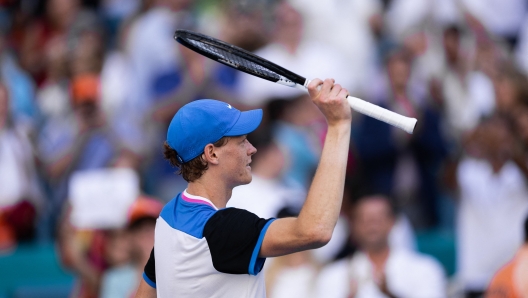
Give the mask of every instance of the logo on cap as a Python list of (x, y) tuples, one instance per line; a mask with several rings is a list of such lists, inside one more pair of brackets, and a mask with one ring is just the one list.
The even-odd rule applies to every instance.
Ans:
[(230, 109), (232, 109), (232, 106), (229, 104), (227, 104), (227, 107)]

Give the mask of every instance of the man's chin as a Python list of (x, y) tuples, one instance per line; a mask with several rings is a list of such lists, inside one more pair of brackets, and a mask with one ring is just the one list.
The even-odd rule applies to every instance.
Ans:
[(248, 180), (244, 183), (242, 184), (245, 185), (246, 185), (252, 182), (252, 176), (250, 173)]
[(252, 175), (250, 172), (248, 176), (243, 183), (240, 185), (246, 185), (252, 182)]
[(235, 185), (235, 187), (249, 184), (252, 182), (252, 177), (250, 174), (249, 178), (243, 180), (239, 182)]

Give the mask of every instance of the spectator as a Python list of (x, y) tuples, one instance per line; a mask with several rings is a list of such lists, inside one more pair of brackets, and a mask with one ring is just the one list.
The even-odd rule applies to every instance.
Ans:
[[(465, 13), (469, 13), (477, 20), (482, 23), (485, 29), (494, 35), (502, 38), (509, 44), (511, 48), (515, 49), (518, 41), (518, 35), (526, 15), (528, 8), (526, 1), (520, 0), (511, 0), (506, 2), (499, 0), (490, 0), (485, 3), (477, 0), (463, 0), (461, 3)], [(499, 16), (507, 15), (510, 17), (506, 18), (498, 17)]]
[(515, 146), (513, 152), (513, 159), (518, 166), (523, 172), (526, 178), (528, 175), (528, 98), (524, 98), (513, 110), (512, 116), (515, 127), (514, 131), (517, 138)]
[(50, 229), (54, 227), (58, 216), (57, 210), (61, 210), (67, 195), (69, 176), (75, 171), (104, 168), (111, 165), (123, 146), (125, 135), (116, 133), (114, 128), (108, 123), (100, 107), (99, 86), (99, 77), (94, 75), (83, 75), (74, 78), (71, 87), (71, 103), (74, 114), (66, 118), (48, 123), (44, 128), (39, 138), (39, 148), (47, 176), (48, 182), (52, 188), (50, 204), (48, 211)]
[(119, 39), (119, 29), (123, 24), (128, 19), (138, 13), (141, 7), (142, 3), (147, 1), (135, 0), (105, 0), (101, 1), (97, 1), (100, 3), (100, 12), (104, 19), (106, 32), (109, 38), (108, 39), (113, 46), (116, 42), (115, 39)]
[(79, 29), (79, 32), (75, 33), (75, 37), (68, 37), (64, 35), (56, 35), (45, 42), (45, 51), (44, 68), (43, 72), (44, 76), (39, 88), (37, 97), (39, 106), (45, 123), (51, 120), (56, 121), (67, 117), (72, 111), (71, 106), (69, 103), (71, 79), (83, 75), (95, 75), (99, 73), (101, 68), (103, 53), (103, 37), (101, 33), (94, 24), (93, 26)]
[[(462, 30), (459, 26), (453, 25), (445, 28), (443, 32), (443, 45), (445, 65), (441, 72), (440, 79), (442, 85), (443, 101), (443, 105), (447, 121), (450, 126), (450, 130), (453, 136), (457, 140), (473, 129), (478, 123), (481, 117), (490, 115), (494, 111), (495, 103), (495, 92), (490, 76), (493, 69), (489, 69), (489, 63), (493, 68), (494, 64), (488, 57), (492, 55), (493, 45), (489, 44), (478, 48), (477, 62), (472, 59), (470, 49), (466, 44), (466, 40)], [(480, 65), (479, 70), (474, 70), (475, 63)]]
[(162, 204), (158, 201), (141, 195), (130, 207), (127, 227), (113, 227), (109, 229), (103, 229), (79, 230), (71, 224), (69, 209), (60, 226), (60, 231), (58, 241), (61, 260), (64, 266), (74, 271), (77, 277), (72, 296), (77, 297), (130, 297), (134, 294), (141, 276), (144, 266), (150, 255), (153, 243), (155, 222), (162, 208)]
[(0, 77), (3, 83), (10, 95), (10, 112), (12, 121), (16, 122), (19, 127), (25, 130), (26, 135), (32, 133), (37, 123), (37, 118), (38, 111), (34, 101), (35, 93), (35, 88), (33, 80), (28, 74), (20, 65), (16, 58), (17, 53), (13, 53), (9, 47), (5, 26), (0, 26)]
[(132, 262), (132, 249), (131, 236), (125, 228), (116, 228), (105, 231), (104, 256), (107, 267), (101, 275), (101, 279), (99, 293), (99, 297), (130, 297), (136, 287), (136, 282), (138, 275)]
[[(68, 208), (61, 219), (58, 230), (57, 241), (58, 254), (61, 262), (64, 267), (72, 271), (75, 275), (75, 281), (71, 295), (72, 297), (87, 298), (93, 298), (98, 297), (101, 279), (103, 273), (107, 266), (106, 262), (105, 245), (107, 239), (110, 239), (110, 243), (116, 242), (118, 236), (120, 235), (118, 231), (88, 230), (78, 230), (71, 222), (71, 208)], [(126, 257), (126, 252), (122, 252), (122, 254)]]
[[(349, 70), (348, 66), (344, 64), (345, 58), (339, 51), (323, 43), (303, 39), (304, 27), (304, 20), (301, 14), (288, 1), (284, 0), (278, 2), (274, 7), (273, 12), (275, 19), (272, 38), (269, 44), (255, 52), (258, 55), (295, 72), (307, 78), (322, 77), (332, 77), (348, 90), (355, 90), (358, 81), (354, 78), (355, 72)], [(278, 84), (267, 82), (252, 76), (241, 76), (239, 88), (240, 98), (244, 104), (259, 107), (264, 107), (271, 98), (290, 98), (299, 96), (300, 91), (294, 88), (286, 88)]]
[[(402, 49), (396, 49), (388, 55), (386, 64), (389, 89), (378, 97), (371, 100), (378, 104), (407, 116), (419, 118), (421, 122), (415, 130), (413, 135), (409, 135), (386, 124), (366, 116), (359, 116), (358, 124), (354, 137), (358, 157), (362, 173), (361, 177), (363, 182), (368, 188), (380, 193), (391, 194), (401, 207), (419, 210), (411, 220), (418, 227), (430, 227), (438, 224), (438, 215), (436, 207), (439, 195), (439, 188), (436, 177), (439, 167), (447, 153), (448, 147), (446, 139), (441, 129), (443, 121), (442, 115), (430, 102), (429, 98), (421, 98), (409, 89), (409, 80), (411, 72), (411, 63), (409, 53)], [(404, 204), (399, 202), (409, 202)]]
[(468, 297), (480, 297), (489, 283), (494, 273), (508, 260), (514, 255), (515, 251), (522, 243), (521, 223), (528, 212), (528, 189), (526, 183), (526, 179), (521, 170), (512, 160), (513, 137), (506, 121), (502, 118), (496, 116), (481, 123), (471, 136), (466, 146), (467, 155), (462, 159), (458, 166), (457, 175), (460, 197), (458, 209), (457, 234), (457, 249), (458, 273)]
[(101, 74), (101, 84), (102, 106), (108, 116), (112, 118), (125, 118), (123, 110), (126, 106), (126, 101), (131, 95), (130, 88), (132, 72), (130, 58), (125, 48), (131, 25), (130, 21), (122, 24), (118, 33), (117, 46), (106, 54), (103, 64)]
[(525, 18), (521, 31), (519, 35), (519, 39), (517, 49), (515, 53), (515, 61), (519, 66), (519, 67), (523, 72), (526, 75), (528, 75), (528, 18)]
[[(125, 99), (120, 118), (126, 123), (130, 123), (129, 127), (133, 127), (139, 137), (138, 143), (142, 145), (141, 151), (149, 161), (145, 168), (146, 176), (145, 187), (148, 192), (168, 201), (174, 192), (178, 192), (185, 181), (181, 179), (180, 183), (173, 183), (172, 170), (159, 154), (159, 146), (153, 144), (160, 144), (165, 137), (165, 132), (172, 117), (181, 106), (196, 98), (204, 82), (203, 60), (199, 55), (194, 53), (175, 42), (173, 36), (176, 29), (181, 28), (190, 28), (193, 24), (193, 19), (189, 11), (192, 1), (188, 0), (153, 0), (148, 3), (148, 9), (133, 19), (127, 34), (124, 50), (127, 60), (130, 78), (125, 83), (129, 89), (124, 95)], [(114, 71), (120, 71), (114, 63)], [(106, 75), (110, 70), (106, 67)]]
[[(144, 197), (140, 197), (132, 205), (129, 212), (128, 226), (118, 240), (123, 245), (119, 246), (109, 244), (109, 249), (113, 255), (118, 255), (118, 262), (114, 262), (112, 267), (105, 272), (102, 278), (102, 282), (100, 298), (127, 297), (132, 297), (136, 290), (140, 280), (143, 269), (150, 255), (154, 242), (154, 229), (156, 221), (163, 206), (160, 202), (152, 198)], [(130, 250), (132, 259), (127, 259), (122, 253)]]
[[(350, 1), (328, 0), (324, 2), (315, 2), (307, 0), (290, 0), (291, 5), (301, 13), (305, 25), (302, 34), (303, 39), (310, 44), (314, 42), (328, 45), (339, 53), (339, 60), (344, 66), (345, 71), (353, 72), (350, 85), (346, 85), (352, 93), (369, 84), (368, 77), (375, 62), (375, 41), (376, 35), (383, 25), (382, 6), (385, 1), (373, 0), (358, 0)], [(345, 79), (335, 78), (341, 84), (345, 84)], [(341, 18), (342, 14), (349, 17)], [(332, 31), (331, 35), (328, 30)]]
[[(149, 115), (156, 106), (169, 98), (174, 99), (174, 93), (183, 91), (182, 86), (192, 87), (185, 76), (184, 63), (191, 63), (189, 67), (193, 70), (193, 60), (184, 60), (183, 52), (173, 38), (174, 31), (178, 28), (188, 27), (191, 20), (187, 10), (192, 2), (188, 0), (154, 0), (149, 9), (134, 19), (129, 30), (126, 46), (126, 52), (129, 56), (134, 77), (127, 108), (141, 116)], [(168, 111), (162, 111), (172, 116), (179, 107), (194, 98), (187, 96), (183, 99), (177, 98), (179, 103)], [(167, 122), (171, 119), (161, 119)]]
[(508, 297), (515, 298), (528, 297), (528, 272), (528, 217), (525, 218), (524, 225), (524, 243), (518, 250), (514, 258), (498, 271), (493, 278), (486, 292), (486, 298), (499, 298)]
[(48, 120), (56, 121), (59, 119), (67, 117), (71, 112), (71, 108), (69, 96), (69, 90), (68, 69), (67, 65), (68, 55), (65, 39), (57, 37), (48, 42), (44, 51), (45, 75), (46, 79), (42, 83), (37, 93), (37, 103), (45, 124)]
[(316, 297), (370, 297), (446, 297), (444, 274), (440, 265), (431, 258), (406, 250), (393, 249), (389, 247), (389, 234), (396, 219), (388, 198), (381, 196), (367, 196), (359, 199), (351, 210), (352, 217), (351, 226), (352, 235), (358, 245), (359, 250), (351, 257), (329, 265), (321, 272), (316, 285)]
[[(280, 178), (288, 187), (298, 189), (306, 192), (313, 176), (317, 165), (319, 156), (326, 127), (326, 123), (322, 122), (321, 114), (309, 100), (307, 94), (303, 94), (294, 97), (274, 99), (270, 101), (267, 108), (269, 112), (274, 137), (281, 148), (283, 148), (284, 159), (286, 162)], [(296, 208), (301, 208), (303, 201), (297, 202), (297, 206), (290, 206)]]
[(80, 35), (89, 31), (100, 32), (100, 25), (98, 17), (91, 11), (83, 8), (80, 0), (52, 0), (44, 2), (45, 9), (44, 16), (33, 19), (33, 22), (28, 26), (23, 34), (19, 52), (20, 56), (20, 63), (22, 67), (29, 72), (39, 87), (46, 79), (46, 75), (44, 61), (41, 57), (41, 51), (48, 46), (48, 43), (56, 38), (63, 39), (66, 44), (68, 50), (68, 54), (77, 47), (77, 40)]
[(2, 226), (4, 237), (0, 237), (0, 249), (6, 249), (18, 240), (27, 240), (32, 238), (35, 227), (36, 211), (42, 209), (42, 194), (37, 175), (34, 154), (33, 156), (32, 145), (28, 137), (14, 124), (9, 110), (11, 101), (9, 92), (6, 86), (0, 83), (0, 197), (0, 226)]
[(512, 65), (507, 63), (506, 63), (498, 67), (494, 81), (495, 87), (496, 111), (508, 117), (512, 117), (516, 110), (524, 101), (528, 100), (528, 87), (526, 86), (527, 78), (523, 75)]
[[(319, 271), (319, 265), (314, 259), (312, 255), (312, 251), (302, 251), (287, 255), (278, 257), (271, 259), (269, 264), (265, 266), (266, 282), (266, 289), (267, 297), (274, 298), (307, 298), (313, 296), (314, 282)], [(286, 208), (277, 213), (277, 218), (291, 217), (298, 216), (298, 214), (293, 213)]]
[[(217, 11), (208, 12), (202, 17), (209, 20), (203, 23), (199, 30), (216, 37), (224, 41), (252, 52), (261, 48), (267, 44), (272, 36), (273, 25), (271, 19), (272, 12), (270, 8), (274, 7), (275, 3), (267, 1), (262, 1), (242, 2), (234, 0), (221, 1)], [(234, 105), (240, 105), (244, 102), (238, 93), (239, 85), (246, 74), (220, 63), (215, 62), (207, 59), (204, 63), (204, 67), (210, 69), (207, 88), (203, 91), (205, 98), (216, 98), (220, 100), (228, 102)]]

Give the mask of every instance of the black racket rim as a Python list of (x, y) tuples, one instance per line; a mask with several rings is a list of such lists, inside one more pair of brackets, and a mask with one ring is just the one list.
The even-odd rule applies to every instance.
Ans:
[(306, 78), (303, 77), (272, 62), (241, 48), (206, 35), (183, 29), (176, 30), (174, 37), (175, 40), (184, 46), (200, 54), (218, 62), (254, 76), (256, 76), (269, 81), (276, 82), (280, 81), (280, 77), (276, 78), (260, 74), (241, 65), (234, 65), (225, 60), (220, 57), (203, 50), (189, 42), (189, 39), (203, 43), (208, 45), (228, 52), (234, 55), (250, 61), (283, 77), (297, 84), (302, 85), (306, 82)]

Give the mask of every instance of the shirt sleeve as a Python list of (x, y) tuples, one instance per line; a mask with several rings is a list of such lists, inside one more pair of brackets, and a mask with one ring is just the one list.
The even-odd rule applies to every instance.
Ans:
[(204, 228), (203, 234), (207, 241), (211, 254), (214, 268), (220, 272), (232, 274), (246, 274), (257, 275), (261, 270), (265, 262), (265, 258), (259, 258), (258, 255), (267, 229), (274, 219), (263, 219), (248, 211), (235, 208), (226, 208), (218, 211), (209, 219)]
[(146, 283), (150, 285), (151, 287), (156, 288), (156, 279), (155, 266), (154, 247), (151, 252), (150, 256), (144, 268), (143, 277)]

